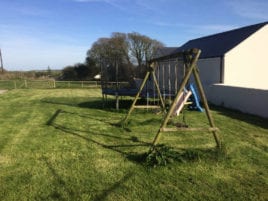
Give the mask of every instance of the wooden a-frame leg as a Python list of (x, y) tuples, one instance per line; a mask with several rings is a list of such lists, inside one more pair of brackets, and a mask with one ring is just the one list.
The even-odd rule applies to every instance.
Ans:
[(148, 80), (150, 73), (148, 70), (147, 72), (142, 83), (138, 92), (135, 97), (134, 101), (133, 101), (131, 106), (126, 117), (125, 118), (123, 122), (124, 125), (127, 124), (128, 119), (133, 111), (136, 103), (145, 85), (147, 80)]
[(163, 110), (165, 111), (165, 106), (161, 93), (159, 86), (157, 82), (156, 75), (155, 77), (155, 73), (153, 70), (152, 74), (153, 76), (153, 80), (156, 87), (157, 91), (161, 104)]
[[(211, 114), (208, 104), (205, 94), (200, 78), (198, 71), (199, 70), (195, 67), (193, 70), (194, 77), (199, 91), (200, 96), (205, 108), (206, 114), (207, 117), (210, 125), (210, 127), (214, 128), (215, 127), (214, 120)], [(221, 141), (219, 136), (216, 130), (212, 131), (214, 138), (218, 148), (221, 149)]]

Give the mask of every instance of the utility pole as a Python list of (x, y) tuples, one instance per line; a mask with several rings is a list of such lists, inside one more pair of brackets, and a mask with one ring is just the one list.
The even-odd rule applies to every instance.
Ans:
[(0, 48), (0, 69), (3, 74), (4, 71), (3, 62), (1, 50)]

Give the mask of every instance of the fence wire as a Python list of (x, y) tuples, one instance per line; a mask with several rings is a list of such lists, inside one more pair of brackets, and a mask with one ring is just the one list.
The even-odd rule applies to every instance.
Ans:
[(63, 88), (101, 88), (101, 84), (100, 81), (64, 81), (44, 80), (0, 80), (0, 89), (28, 89), (26, 88), (33, 89), (44, 89)]

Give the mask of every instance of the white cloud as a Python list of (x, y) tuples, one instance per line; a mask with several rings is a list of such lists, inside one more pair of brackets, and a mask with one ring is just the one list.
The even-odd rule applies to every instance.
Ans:
[(73, 1), (81, 3), (91, 3), (96, 2), (103, 3), (112, 4), (113, 5), (117, 3), (117, 0), (73, 0)]
[(233, 1), (228, 1), (227, 3), (232, 9), (234, 13), (242, 17), (251, 19), (264, 20), (268, 20), (268, 1), (266, 0), (254, 0), (256, 1), (248, 0), (231, 0)]
[(208, 24), (210, 25), (204, 25), (196, 26), (196, 28), (201, 29), (207, 31), (212, 31), (221, 32), (228, 31), (239, 27), (232, 25), (213, 24)]
[(105, 3), (116, 8), (121, 10), (126, 11), (128, 10), (128, 6), (129, 4), (127, 3), (132, 3), (131, 1), (127, 0), (123, 1), (117, 0), (72, 0), (79, 3)]
[(197, 25), (193, 24), (179, 23), (173, 23), (169, 22), (159, 21), (149, 22), (148, 20), (148, 23), (158, 26), (163, 27), (167, 27), (171, 28), (173, 27), (177, 28), (179, 27), (183, 29), (190, 29), (198, 32), (202, 31), (203, 32), (209, 32), (213, 31), (220, 32), (231, 30), (236, 28), (238, 27), (233, 25), (217, 24), (213, 24)]
[(133, 13), (134, 11), (130, 8), (136, 8), (134, 9), (137, 15), (138, 13), (138, 11), (136, 9), (140, 10), (141, 9), (148, 11), (150, 11), (160, 13), (160, 12), (162, 13), (161, 9), (159, 9), (157, 2), (167, 3), (162, 1), (164, 0), (155, 0), (152, 4), (152, 1), (150, 0), (73, 0), (73, 1), (81, 3), (96, 3), (96, 2), (109, 4), (110, 5), (124, 11)]

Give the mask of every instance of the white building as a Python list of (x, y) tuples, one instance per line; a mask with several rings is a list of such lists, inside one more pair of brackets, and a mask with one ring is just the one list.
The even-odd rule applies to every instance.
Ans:
[(257, 24), (225, 32), (191, 40), (186, 43), (173, 52), (173, 53), (194, 48), (201, 49), (202, 53), (198, 62), (198, 66), (200, 70), (200, 76), (208, 99), (211, 103), (239, 110), (243, 112), (257, 115), (268, 118), (268, 22)]

